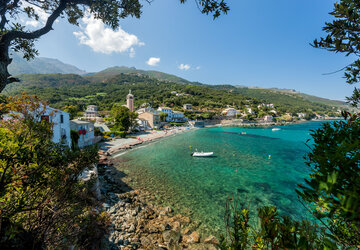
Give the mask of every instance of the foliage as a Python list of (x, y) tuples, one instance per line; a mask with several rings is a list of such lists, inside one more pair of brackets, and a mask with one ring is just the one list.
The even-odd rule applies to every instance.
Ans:
[(127, 131), (108, 131), (104, 133), (106, 134), (104, 135), (108, 136), (113, 137), (111, 136), (116, 137), (125, 138), (127, 133), (125, 132)]
[(112, 108), (110, 112), (110, 116), (108, 120), (112, 122), (113, 124), (113, 130), (118, 131), (126, 131), (131, 130), (135, 128), (136, 124), (137, 113), (133, 112), (132, 112), (126, 107), (117, 103), (115, 103)]
[(307, 180), (306, 178), (306, 185), (299, 185), (297, 192), (306, 204), (309, 210), (313, 213), (315, 217), (324, 222), (327, 226), (333, 237), (345, 246), (360, 246), (360, 240), (360, 169), (359, 165), (360, 161), (360, 116), (347, 114), (349, 118), (345, 121), (338, 121), (323, 124), (321, 128), (312, 132), (312, 136), (314, 140), (314, 145), (306, 156), (306, 163), (312, 172)]
[(101, 128), (95, 127), (94, 130), (94, 135), (97, 136), (102, 136), (103, 134), (100, 129)]
[(75, 130), (71, 130), (70, 133), (70, 135), (72, 143), (72, 148), (74, 151), (77, 147), (78, 149), (78, 141), (80, 137), (79, 133), (77, 133), (79, 132)]
[[(124, 74), (116, 75), (109, 78), (99, 78), (93, 79), (94, 76), (84, 77), (73, 75), (62, 75), (58, 74), (46, 75), (32, 74), (34, 75), (21, 75), (22, 83), (13, 83), (8, 87), (6, 92), (10, 95), (18, 95), (24, 91), (30, 94), (35, 94), (45, 100), (48, 100), (52, 107), (61, 108), (71, 105), (76, 106), (79, 111), (84, 110), (87, 105), (97, 105), (100, 110), (110, 110), (114, 103), (124, 104), (126, 96), (130, 88), (135, 96), (135, 106), (139, 106), (145, 103), (149, 103), (152, 107), (156, 108), (163, 105), (176, 109), (182, 109), (183, 104), (190, 103), (208, 113), (211, 118), (218, 112), (230, 105), (234, 105), (236, 109), (244, 109), (246, 105), (257, 106), (262, 103), (273, 103), (281, 115), (281, 113), (315, 112), (321, 111), (328, 112), (333, 112), (332, 107), (308, 101), (297, 95), (289, 95), (279, 92), (260, 89), (251, 89), (241, 88), (221, 86), (186, 84), (182, 84), (166, 81), (161, 81), (157, 79), (142, 75)], [(195, 119), (197, 113), (186, 111), (185, 114), (189, 119)], [(185, 94), (181, 96), (176, 96), (170, 93), (174, 91)]]
[(176, 126), (180, 126), (184, 125), (188, 123), (187, 121), (184, 121), (180, 122), (170, 122), (170, 124)]
[[(313, 46), (317, 48), (322, 48), (330, 51), (343, 53), (347, 56), (352, 55), (359, 56), (360, 50), (359, 43), (360, 35), (359, 37), (360, 27), (360, 3), (356, 0), (339, 0), (334, 5), (334, 10), (330, 13), (335, 19), (331, 22), (327, 22), (323, 29), (327, 34), (328, 36), (317, 39), (313, 42)], [(345, 77), (347, 81), (347, 83), (352, 84), (359, 82), (360, 78), (360, 59), (357, 58), (353, 63), (343, 68)], [(355, 88), (354, 95), (347, 100), (356, 106), (360, 101), (359, 91)]]
[(0, 249), (16, 249), (22, 247), (36, 249), (49, 247), (56, 248), (67, 248), (72, 245), (84, 248), (95, 247), (106, 231), (108, 220), (106, 215), (102, 214), (95, 209), (98, 204), (91, 190), (94, 184), (93, 180), (87, 182), (81, 181), (79, 177), (84, 170), (94, 164), (98, 158), (96, 147), (83, 150), (72, 151), (66, 146), (51, 142), (52, 133), (51, 124), (38, 118), (44, 113), (44, 105), (37, 97), (23, 96), (19, 98), (9, 98), (6, 104), (0, 104), (0, 110), (6, 110), (9, 115), (3, 116), (0, 122), (0, 227)]
[(324, 236), (324, 230), (308, 221), (296, 221), (286, 216), (280, 217), (277, 211), (276, 207), (263, 207), (258, 209), (257, 214), (257, 218), (259, 223), (259, 227), (255, 228), (251, 226), (251, 216), (249, 210), (240, 202), (239, 198), (228, 198), (226, 205), (225, 222), (227, 231), (226, 236), (222, 235), (220, 238), (220, 249), (227, 250), (237, 250), (254, 248), (255, 249), (332, 249), (336, 248), (336, 244), (330, 239)]
[(293, 120), (292, 116), (291, 116), (287, 114), (283, 115), (280, 117), (280, 121), (281, 120), (288, 122), (291, 122)]
[(313, 113), (309, 112), (308, 111), (305, 115), (304, 119), (306, 120), (310, 120), (316, 117), (317, 116)]
[(168, 114), (163, 112), (160, 112), (159, 116), (160, 114), (160, 120), (163, 122), (167, 121), (166, 120), (166, 116), (167, 118)]
[(81, 111), (74, 105), (68, 105), (64, 107), (63, 108), (62, 110), (68, 113), (69, 113), (70, 119), (71, 120), (73, 120), (77, 116), (79, 111)]

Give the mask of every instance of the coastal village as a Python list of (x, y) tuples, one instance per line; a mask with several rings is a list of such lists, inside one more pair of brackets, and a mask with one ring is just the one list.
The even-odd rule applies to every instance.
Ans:
[[(72, 120), (69, 113), (46, 106), (38, 120), (52, 123), (52, 142), (64, 144), (70, 148), (75, 147), (82, 148), (97, 144), (99, 148), (99, 161), (95, 166), (91, 166), (82, 173), (81, 178), (87, 182), (95, 176), (96, 182), (94, 193), (102, 203), (102, 208), (110, 215), (111, 223), (110, 230), (106, 237), (105, 244), (107, 249), (135, 249), (144, 247), (148, 249), (171, 249), (175, 247), (195, 249), (218, 249), (219, 239), (213, 235), (202, 235), (198, 232), (199, 222), (193, 220), (189, 217), (178, 214), (170, 207), (162, 207), (155, 204), (156, 197), (151, 193), (145, 191), (131, 190), (127, 184), (132, 181), (116, 169), (118, 159), (116, 154), (147, 142), (196, 128), (215, 126), (240, 126), (244, 127), (251, 126), (278, 126), (305, 120), (306, 113), (286, 114), (278, 118), (276, 107), (272, 104), (263, 103), (256, 106), (246, 105), (243, 111), (230, 106), (221, 111), (221, 116), (211, 119), (200, 119), (190, 120), (185, 114), (189, 112), (202, 113), (189, 103), (184, 104), (182, 112), (168, 107), (161, 106), (156, 109), (146, 102), (138, 107), (135, 106), (135, 97), (130, 90), (126, 98), (126, 104), (120, 106), (135, 114), (135, 125), (127, 131), (125, 135), (118, 136), (106, 114), (100, 111), (96, 105), (88, 105), (82, 116)], [(254, 109), (267, 112), (262, 118), (252, 118), (255, 113)], [(314, 113), (313, 119), (323, 119), (327, 118)]]
[[(96, 105), (88, 105), (82, 116), (76, 118), (71, 120), (69, 113), (46, 106), (46, 110), (41, 119), (53, 123), (53, 140), (56, 144), (60, 142), (71, 147), (74, 142), (71, 137), (71, 132), (79, 134), (76, 143), (79, 148), (96, 144), (102, 141), (111, 139), (116, 141), (116, 143), (110, 143), (111, 146), (101, 148), (113, 153), (118, 150), (130, 148), (135, 145), (171, 134), (186, 129), (197, 127), (216, 126), (267, 126), (282, 125), (312, 119), (328, 119), (332, 117), (324, 116), (315, 113), (309, 117), (304, 113), (291, 114), (287, 113), (279, 116), (274, 104), (270, 104), (263, 103), (256, 106), (252, 105), (246, 105), (244, 109), (240, 110), (230, 106), (222, 110), (219, 116), (208, 119), (201, 118), (201, 114), (206, 111), (196, 109), (193, 105), (188, 103), (183, 105), (182, 111), (173, 110), (172, 108), (162, 106), (155, 109), (148, 103), (144, 103), (138, 107), (135, 106), (135, 97), (130, 90), (126, 98), (126, 102), (123, 106), (127, 108), (130, 112), (136, 112), (136, 125), (126, 132), (131, 135), (139, 135), (138, 140), (131, 140), (124, 138), (116, 138), (116, 133), (112, 133), (111, 126), (111, 122), (107, 121), (108, 114), (104, 115)], [(188, 113), (197, 114), (197, 118), (192, 120), (184, 114)], [(256, 113), (263, 113), (262, 118), (257, 118)], [(337, 110), (339, 115), (341, 110)]]
[(182, 0), (168, 1), (114, 0), (107, 1), (43, 0), (7, 0), (0, 2), (1, 15), (0, 78), (0, 250), (55, 249), (160, 250), (321, 249), (360, 249), (360, 90), (357, 85), (360, 81), (360, 0), (320, 1), (272, 1)]

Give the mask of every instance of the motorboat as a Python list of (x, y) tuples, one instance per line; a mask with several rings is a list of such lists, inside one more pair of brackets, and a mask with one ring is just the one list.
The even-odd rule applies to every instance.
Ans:
[(279, 131), (281, 129), (279, 128), (272, 128), (272, 131)]
[(190, 155), (192, 156), (197, 157), (209, 157), (213, 155), (213, 152), (194, 152)]

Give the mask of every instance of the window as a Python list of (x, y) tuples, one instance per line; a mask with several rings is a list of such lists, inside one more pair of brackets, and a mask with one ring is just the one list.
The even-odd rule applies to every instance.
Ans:
[(47, 115), (42, 115), (41, 117), (41, 121), (44, 121), (49, 122), (49, 116)]
[(60, 123), (64, 123), (64, 117), (61, 113), (60, 118)]

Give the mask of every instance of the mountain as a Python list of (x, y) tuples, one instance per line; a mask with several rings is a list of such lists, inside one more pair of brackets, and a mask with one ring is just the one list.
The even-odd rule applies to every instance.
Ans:
[[(114, 103), (125, 103), (125, 98), (130, 89), (135, 96), (135, 105), (139, 106), (144, 103), (150, 103), (156, 107), (162, 105), (168, 106), (179, 109), (186, 103), (191, 103), (198, 108), (220, 112), (228, 106), (234, 105), (238, 108), (244, 109), (248, 105), (255, 107), (262, 103), (271, 103), (275, 105), (276, 110), (282, 113), (316, 112), (326, 114), (334, 113), (337, 109), (330, 105), (323, 103), (319, 103), (314, 96), (312, 101), (305, 98), (298, 93), (268, 89), (238, 87), (230, 85), (207, 85), (181, 81), (181, 83), (167, 80), (160, 80), (156, 77), (151, 77), (144, 71), (122, 67), (116, 67), (111, 70), (107, 70), (93, 75), (81, 76), (74, 74), (23, 74), (19, 76), (22, 81), (18, 83), (11, 84), (5, 88), (4, 94), (11, 95), (17, 95), (23, 92), (30, 94), (35, 94), (44, 100), (49, 101), (54, 108), (62, 108), (67, 105), (73, 105), (78, 107), (79, 111), (84, 109), (86, 105), (93, 104), (99, 106), (100, 110), (109, 110)], [(169, 74), (162, 73), (156, 76), (165, 77)], [(123, 73), (119, 74), (119, 68)]]
[(162, 72), (149, 70), (150, 71), (137, 69), (135, 67), (117, 66), (109, 68), (108, 68), (104, 70), (97, 73), (91, 74), (86, 76), (87, 79), (94, 82), (99, 81), (103, 81), (107, 79), (109, 79), (117, 75), (122, 74), (135, 74), (139, 76), (146, 76), (157, 79), (162, 81), (166, 81), (171, 82), (183, 84), (193, 84), (193, 83), (189, 81), (174, 75), (165, 73)]
[(68, 74), (75, 74), (82, 75), (86, 73), (85, 71), (78, 68), (72, 65), (64, 63), (57, 59), (48, 58), (42, 57), (36, 57), (35, 59), (28, 61), (22, 57), (19, 53), (13, 53), (10, 57), (14, 59), (8, 68), (11, 75), (30, 74), (51, 74), (55, 73)]

